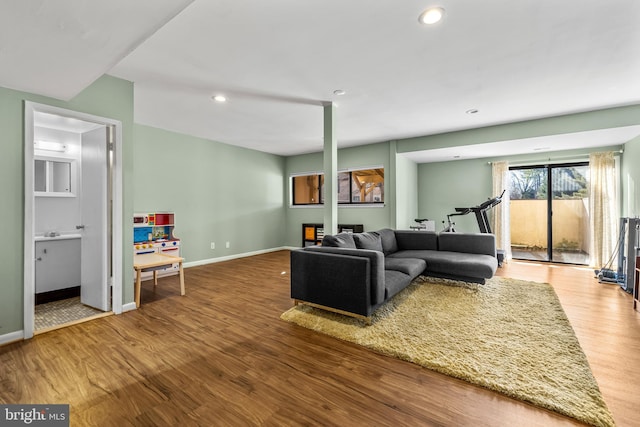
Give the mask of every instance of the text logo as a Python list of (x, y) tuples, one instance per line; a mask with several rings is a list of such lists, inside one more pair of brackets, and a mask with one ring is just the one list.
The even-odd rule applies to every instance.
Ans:
[(31, 404), (5, 404), (0, 406), (0, 426), (23, 426), (56, 427), (69, 427), (69, 404), (51, 404), (53, 405), (39, 404), (35, 405)]

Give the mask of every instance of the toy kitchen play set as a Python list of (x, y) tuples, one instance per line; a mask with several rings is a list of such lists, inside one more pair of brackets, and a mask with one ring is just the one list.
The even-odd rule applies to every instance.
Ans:
[[(174, 225), (174, 213), (145, 213), (143, 214), (134, 214), (133, 220), (134, 240), (134, 263), (136, 257), (144, 254), (155, 253), (159, 253), (179, 257), (180, 255), (180, 240), (173, 235)], [(179, 273), (179, 267), (177, 263), (169, 267), (158, 271), (158, 276), (165, 276)], [(146, 272), (141, 274), (143, 280), (149, 279), (153, 276), (153, 272)]]

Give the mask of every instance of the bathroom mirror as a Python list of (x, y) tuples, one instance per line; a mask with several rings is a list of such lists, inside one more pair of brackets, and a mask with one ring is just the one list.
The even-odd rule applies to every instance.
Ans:
[(36, 157), (34, 160), (34, 188), (35, 196), (46, 197), (75, 197), (75, 161), (72, 159), (54, 158)]

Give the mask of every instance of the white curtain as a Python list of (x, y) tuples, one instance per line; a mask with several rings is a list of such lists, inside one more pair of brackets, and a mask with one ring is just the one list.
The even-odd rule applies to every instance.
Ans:
[(499, 196), (505, 190), (501, 203), (492, 210), (492, 230), (496, 237), (497, 248), (505, 251), (505, 260), (511, 259), (510, 222), (510, 215), (509, 211), (510, 201), (510, 178), (508, 161), (492, 162), (493, 189), (492, 196)]
[(589, 255), (590, 253), (590, 266), (598, 268), (602, 267), (610, 260), (615, 248), (617, 240), (618, 213), (617, 190), (617, 181), (615, 171), (615, 161), (613, 152), (590, 153), (589, 162), (589, 201), (590, 231), (591, 237)]

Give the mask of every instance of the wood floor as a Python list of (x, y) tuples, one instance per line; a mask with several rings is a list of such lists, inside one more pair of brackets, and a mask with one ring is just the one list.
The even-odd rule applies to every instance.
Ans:
[[(576, 426), (574, 421), (466, 383), (281, 321), (278, 316), (292, 305), (289, 296), (289, 252), (281, 251), (254, 257), (185, 269), (187, 295), (180, 297), (177, 277), (162, 278), (155, 292), (151, 282), (144, 282), (140, 310), (104, 318), (39, 335), (30, 340), (0, 347), (0, 403), (70, 403), (72, 426), (247, 426), (251, 425), (426, 426)], [(552, 283), (584, 349), (604, 397), (619, 426), (640, 426), (640, 313), (633, 311), (631, 297), (612, 285), (599, 284), (590, 270), (512, 262), (499, 271), (500, 275)]]

